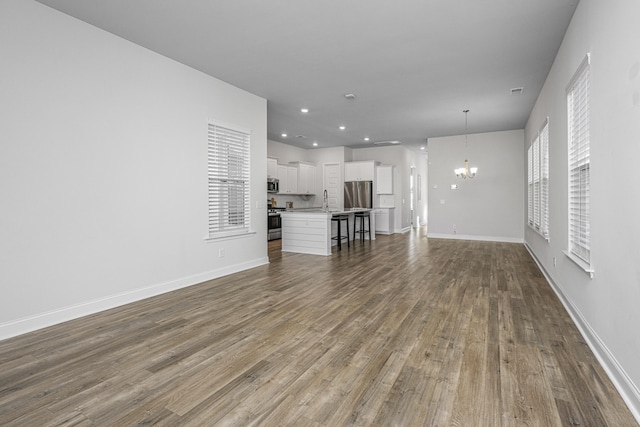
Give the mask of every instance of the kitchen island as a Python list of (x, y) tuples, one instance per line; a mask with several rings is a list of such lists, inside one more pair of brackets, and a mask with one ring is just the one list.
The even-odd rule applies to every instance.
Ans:
[[(325, 210), (318, 208), (307, 209), (289, 210), (281, 213), (282, 225), (282, 251), (329, 256), (332, 251), (332, 246), (338, 243), (330, 238), (337, 234), (337, 223), (332, 223), (331, 218), (336, 215), (349, 215), (349, 239), (353, 239), (354, 216), (355, 212), (370, 211), (373, 209), (357, 209), (342, 211)], [(375, 240), (375, 215), (371, 214), (371, 238)], [(346, 230), (343, 226), (342, 233), (346, 235)], [(365, 239), (370, 238), (367, 232)]]

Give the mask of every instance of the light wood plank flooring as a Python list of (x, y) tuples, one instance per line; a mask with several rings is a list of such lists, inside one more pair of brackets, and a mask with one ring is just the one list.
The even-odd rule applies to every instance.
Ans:
[(38, 426), (221, 425), (306, 426), (633, 426), (637, 424), (522, 244), (514, 244), (427, 239), (424, 229), (401, 235), (379, 236), (375, 242), (359, 243), (327, 257), (280, 253), (277, 242), (271, 244), (271, 264), (0, 342), (0, 426)]

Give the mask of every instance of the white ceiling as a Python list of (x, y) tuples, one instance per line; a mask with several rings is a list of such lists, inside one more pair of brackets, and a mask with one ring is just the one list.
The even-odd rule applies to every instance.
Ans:
[[(268, 139), (308, 148), (316, 141), (322, 147), (343, 145), (354, 147), (370, 146), (372, 141), (397, 140), (411, 147), (425, 145), (426, 138), (464, 133), (464, 109), (469, 109), (469, 133), (523, 129), (579, 0), (159, 0), (38, 0), (45, 4), (262, 97), (268, 99)], [(524, 87), (523, 95), (511, 95), (510, 88)], [(358, 97), (351, 102), (342, 96), (352, 92)], [(310, 108), (308, 114), (299, 113), (302, 107)], [(338, 125), (345, 125), (347, 130), (339, 131)]]

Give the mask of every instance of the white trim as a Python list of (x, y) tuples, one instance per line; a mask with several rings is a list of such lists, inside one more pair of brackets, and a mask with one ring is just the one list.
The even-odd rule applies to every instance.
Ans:
[(571, 91), (577, 80), (580, 76), (582, 72), (586, 67), (591, 65), (591, 52), (585, 54), (585, 56), (579, 65), (569, 81), (565, 89), (566, 95)]
[(576, 256), (572, 253), (566, 250), (561, 251), (572, 261), (593, 279), (595, 270), (588, 264), (578, 257)]
[(207, 243), (238, 239), (241, 238), (252, 237), (257, 234), (255, 231), (247, 231), (249, 232), (237, 233), (232, 233), (224, 235), (220, 235), (209, 237), (211, 236), (206, 236), (203, 238)]
[(463, 240), (486, 241), (494, 242), (515, 243), (524, 243), (524, 239), (522, 238), (507, 237), (497, 236), (485, 236), (452, 234), (432, 233), (427, 233), (427, 238), (439, 238), (444, 239)]
[(190, 276), (175, 280), (121, 293), (59, 309), (0, 324), (0, 340), (9, 338), (64, 322), (82, 317), (158, 295), (204, 282), (269, 263), (268, 258), (259, 258), (249, 261)]
[(536, 229), (535, 227), (528, 223), (527, 224), (527, 225), (531, 231), (532, 231), (538, 235), (547, 242), (549, 243), (550, 242), (550, 238), (541, 233), (540, 230)]
[(635, 419), (640, 423), (640, 391), (611, 352), (597, 334), (591, 327), (580, 311), (564, 293), (561, 287), (554, 281), (535, 255), (533, 251), (525, 241), (525, 246), (540, 269), (547, 281), (558, 297), (572, 319), (574, 323), (615, 387), (618, 391)]

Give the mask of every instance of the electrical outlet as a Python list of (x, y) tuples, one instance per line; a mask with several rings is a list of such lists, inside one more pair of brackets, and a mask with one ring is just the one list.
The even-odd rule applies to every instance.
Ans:
[(219, 258), (223, 258), (225, 256), (225, 252), (224, 248), (219, 248)]

